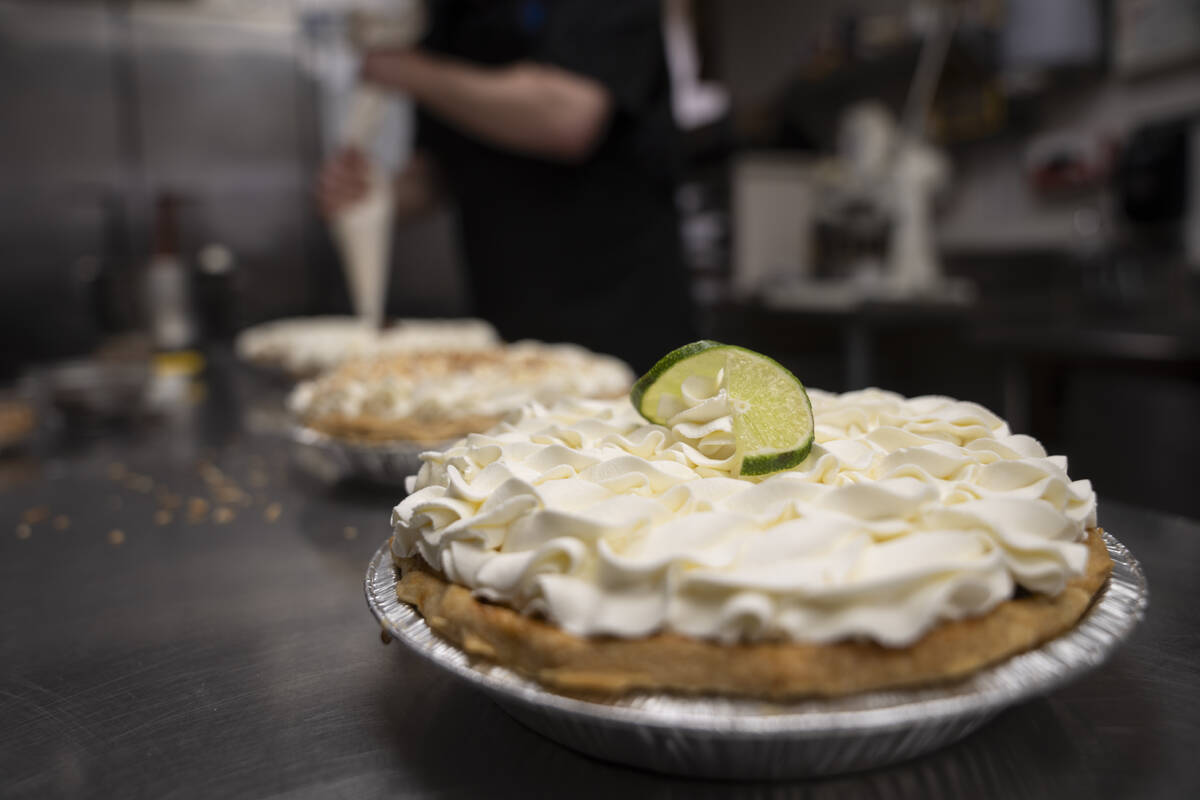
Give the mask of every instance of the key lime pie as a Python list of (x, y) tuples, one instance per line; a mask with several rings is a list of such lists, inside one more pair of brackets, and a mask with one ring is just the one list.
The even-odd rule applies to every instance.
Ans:
[(351, 361), (295, 388), (289, 398), (289, 407), (309, 429), (344, 440), (363, 443), (413, 442), (436, 443), (490, 428), (531, 402), (551, 404), (568, 397), (613, 398), (625, 396), (634, 377), (626, 364), (615, 357), (597, 354), (577, 346), (526, 341), (468, 351), (412, 353)]
[(236, 353), (244, 360), (260, 366), (279, 370), (298, 378), (311, 377), (353, 359), (431, 352), (473, 352), (498, 346), (500, 341), (495, 329), (485, 321), (476, 319), (401, 319), (380, 330), (361, 318), (341, 316), (318, 316), (275, 320), (248, 328), (240, 333), (235, 344)]
[(1047, 455), (1036, 439), (1011, 433), (1004, 421), (980, 405), (939, 396), (909, 398), (876, 389), (839, 394), (806, 390), (790, 373), (764, 356), (711, 342), (697, 342), (667, 356), (636, 384), (631, 398), (530, 403), (514, 418), (422, 457), (423, 464), (393, 514), (392, 554), (401, 574), (397, 594), (418, 608), (432, 629), (468, 652), (521, 672), (558, 691), (617, 693), (636, 689), (781, 698), (913, 686), (959, 678), (1062, 633), (1079, 621), (1112, 568), (1096, 520), (1096, 500), (1089, 481), (1068, 478), (1065, 457)]

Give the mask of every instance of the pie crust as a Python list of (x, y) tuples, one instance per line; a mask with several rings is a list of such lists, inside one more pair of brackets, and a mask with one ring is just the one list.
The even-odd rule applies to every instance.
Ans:
[(503, 416), (478, 415), (439, 419), (424, 419), (416, 417), (392, 418), (367, 415), (349, 416), (338, 414), (328, 414), (305, 419), (306, 426), (326, 435), (356, 443), (377, 444), (394, 443), (398, 441), (409, 441), (424, 445), (437, 444), (473, 433), (488, 430), (503, 420)]
[(845, 641), (827, 644), (778, 641), (726, 645), (672, 633), (661, 633), (638, 639), (577, 636), (508, 608), (475, 599), (468, 588), (448, 582), (419, 558), (394, 558), (402, 576), (397, 585), (398, 599), (416, 606), (432, 629), (473, 656), (488, 659), (534, 679), (552, 689), (569, 694), (610, 695), (635, 690), (661, 690), (691, 694), (718, 694), (780, 699), (808, 696), (834, 696), (874, 690), (910, 687), (960, 679), (991, 664), (1034, 647), (1066, 631), (1080, 619), (1110, 575), (1112, 564), (1099, 528), (1091, 528), (1087, 538), (1089, 554), (1084, 574), (1068, 582), (1059, 595), (1020, 594), (979, 617), (943, 622), (909, 647), (892, 648), (868, 641)]

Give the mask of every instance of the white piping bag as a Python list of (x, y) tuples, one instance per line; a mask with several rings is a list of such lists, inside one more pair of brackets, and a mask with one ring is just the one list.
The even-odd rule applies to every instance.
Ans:
[[(358, 149), (368, 161), (368, 187), (366, 195), (358, 202), (339, 213), (332, 222), (332, 231), (341, 259), (355, 312), (361, 320), (376, 328), (384, 324), (394, 218), (394, 189), (392, 174), (380, 164), (375, 149), (390, 98), (388, 92), (369, 85), (360, 84), (354, 89), (341, 137), (341, 147)], [(426, 22), (426, 10), (422, 0), (377, 0), (373, 3), (363, 3), (374, 11), (360, 11), (350, 14), (351, 40), (360, 51), (378, 47), (412, 45), (422, 36)]]
[(368, 188), (362, 199), (338, 213), (332, 222), (332, 230), (347, 281), (354, 310), (358, 317), (374, 329), (383, 326), (389, 273), (394, 210), (393, 184), (390, 172), (378, 164), (369, 145), (378, 134), (387, 99), (383, 91), (369, 86), (361, 85), (355, 88), (342, 138), (342, 146), (358, 149), (367, 160)]

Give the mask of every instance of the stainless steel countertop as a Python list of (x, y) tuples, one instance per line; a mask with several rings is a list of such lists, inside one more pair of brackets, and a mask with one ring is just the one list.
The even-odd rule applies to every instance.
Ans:
[[(590, 761), (527, 730), (474, 691), (455, 682), (397, 645), (385, 646), (363, 600), (362, 577), (371, 554), (388, 534), (388, 512), (398, 493), (358, 487), (329, 488), (289, 465), (287, 445), (275, 437), (252, 433), (256, 411), (278, 400), (240, 371), (217, 370), (201, 407), (126, 433), (68, 443), (33, 457), (0, 459), (0, 797), (474, 797), (493, 796), (1031, 798), (1169, 798), (1200, 796), (1200, 621), (1196, 576), (1200, 569), (1200, 523), (1103, 501), (1100, 521), (1127, 544), (1145, 567), (1152, 596), (1147, 620), (1103, 669), (1052, 695), (1011, 709), (956, 746), (887, 770), (806, 783), (742, 785), (681, 780)], [(169, 522), (154, 517), (172, 503), (171, 494), (181, 499)]]

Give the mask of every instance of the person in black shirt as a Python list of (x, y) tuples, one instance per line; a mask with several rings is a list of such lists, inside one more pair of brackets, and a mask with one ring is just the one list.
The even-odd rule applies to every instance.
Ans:
[[(494, 324), (504, 338), (572, 342), (623, 357), (641, 371), (670, 349), (692, 339), (688, 283), (681, 259), (674, 199), (677, 153), (657, 0), (450, 0), (430, 3), (431, 29), (419, 48), (368, 52), (363, 62), (363, 79), (405, 92), (418, 104), (416, 153), (396, 182), (398, 215), (416, 214), (444, 193), (456, 200), (461, 241), (477, 313)], [(366, 192), (365, 163), (360, 153), (340, 152), (323, 168), (318, 191), (324, 212), (331, 215)]]

